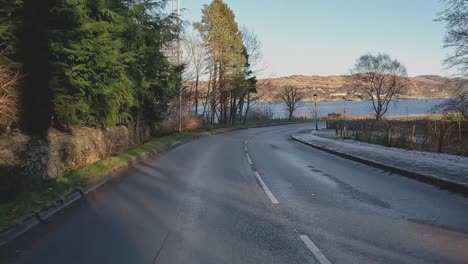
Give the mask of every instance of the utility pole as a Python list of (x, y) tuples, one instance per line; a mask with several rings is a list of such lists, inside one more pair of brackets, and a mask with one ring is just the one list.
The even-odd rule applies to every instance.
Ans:
[(315, 109), (314, 108), (315, 116), (315, 130), (318, 131), (318, 119), (317, 104), (317, 99), (318, 95), (316, 94), (314, 94), (313, 97), (314, 97), (314, 101)]
[[(177, 38), (177, 66), (180, 66), (180, 51), (181, 53), (180, 46), (180, 37), (181, 31), (180, 26), (181, 28), (180, 17), (180, 0), (176, 0), (176, 9), (178, 28), (179, 30)], [(180, 83), (179, 92), (179, 133), (182, 133), (182, 83)]]
[(346, 123), (346, 99), (347, 101), (346, 97), (343, 97), (343, 101), (344, 105), (343, 112), (344, 122), (342, 136), (343, 141), (346, 136), (346, 128), (347, 130)]
[(344, 109), (343, 107), (344, 118), (345, 124), (346, 122), (346, 100), (348, 100), (344, 97), (343, 96)]

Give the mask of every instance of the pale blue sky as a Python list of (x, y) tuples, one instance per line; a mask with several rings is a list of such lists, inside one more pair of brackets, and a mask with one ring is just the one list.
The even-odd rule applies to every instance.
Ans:
[[(367, 52), (375, 53), (384, 52), (406, 64), (410, 76), (429, 74), (447, 75), (452, 72), (443, 69), (442, 61), (447, 51), (442, 48), (442, 41), (444, 33), (444, 25), (433, 21), (442, 7), (441, 0), (287, 0), (224, 0), (235, 12), (238, 24), (251, 28), (259, 37), (263, 46), (264, 62), (267, 66), (261, 77), (278, 76), (287, 76), (295, 74), (310, 75), (335, 75), (348, 74), (357, 57)], [(181, 0), (181, 7), (185, 9), (183, 15), (185, 19), (192, 22), (200, 20), (202, 6), (212, 0)]]

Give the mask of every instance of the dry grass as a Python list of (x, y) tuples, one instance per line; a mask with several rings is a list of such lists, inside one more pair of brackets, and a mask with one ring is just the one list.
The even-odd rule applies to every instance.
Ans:
[(18, 79), (18, 74), (11, 71), (4, 65), (0, 65), (0, 122), (10, 122), (15, 119), (18, 107), (17, 103), (18, 99), (17, 93), (15, 89), (15, 86)]

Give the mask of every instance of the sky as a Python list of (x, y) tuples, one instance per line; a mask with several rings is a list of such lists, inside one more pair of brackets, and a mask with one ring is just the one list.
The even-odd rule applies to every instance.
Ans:
[[(432, 74), (447, 76), (455, 72), (444, 69), (442, 62), (448, 51), (443, 49), (444, 25), (434, 20), (443, 8), (441, 0), (272, 0), (224, 0), (235, 13), (237, 22), (240, 26), (244, 25), (255, 32), (262, 43), (263, 64), (267, 67), (260, 73), (260, 77), (277, 77), (295, 75), (319, 75), (324, 76), (349, 74), (357, 58), (362, 54), (384, 52), (403, 63), (407, 68), (409, 76)], [(212, 0), (180, 0), (184, 19), (190, 22), (200, 21), (201, 17), (201, 10), (204, 4), (209, 4)]]

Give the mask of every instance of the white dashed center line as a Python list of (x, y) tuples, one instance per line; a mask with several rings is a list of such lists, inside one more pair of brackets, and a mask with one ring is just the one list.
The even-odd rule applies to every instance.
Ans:
[[(254, 169), (252, 168), (256, 178), (262, 188), (270, 199), (273, 204), (277, 204), (279, 203), (278, 201), (266, 185), (263, 180), (260, 176), (258, 172)], [(247, 143), (248, 145), (248, 141), (247, 139), (244, 143), (244, 146), (245, 154), (249, 164), (253, 167), (253, 162), (248, 152)]]
[(266, 185), (260, 176), (257, 171), (254, 171), (254, 173), (258, 181), (265, 192), (270, 199), (273, 204), (277, 204), (279, 203), (278, 201)]
[(249, 154), (247, 152), (246, 155), (248, 161), (250, 165), (253, 165), (253, 163), (251, 159)]
[[(321, 264), (331, 264), (331, 263), (318, 248), (310, 239), (307, 235), (299, 235), (299, 237), (314, 256), (319, 262)], [(253, 168), (252, 168), (255, 176), (257, 180), (273, 204), (279, 204), (279, 202), (270, 190), (261, 177), (257, 171)], [(248, 143), (247, 139), (244, 143), (244, 148), (246, 157), (250, 165), (253, 167), (253, 163), (251, 158), (248, 152)], [(316, 194), (311, 194), (314, 195)]]
[(307, 235), (299, 235), (300, 238), (316, 258), (319, 262), (321, 264), (331, 264), (331, 263), (323, 254), (318, 248), (310, 239)]

